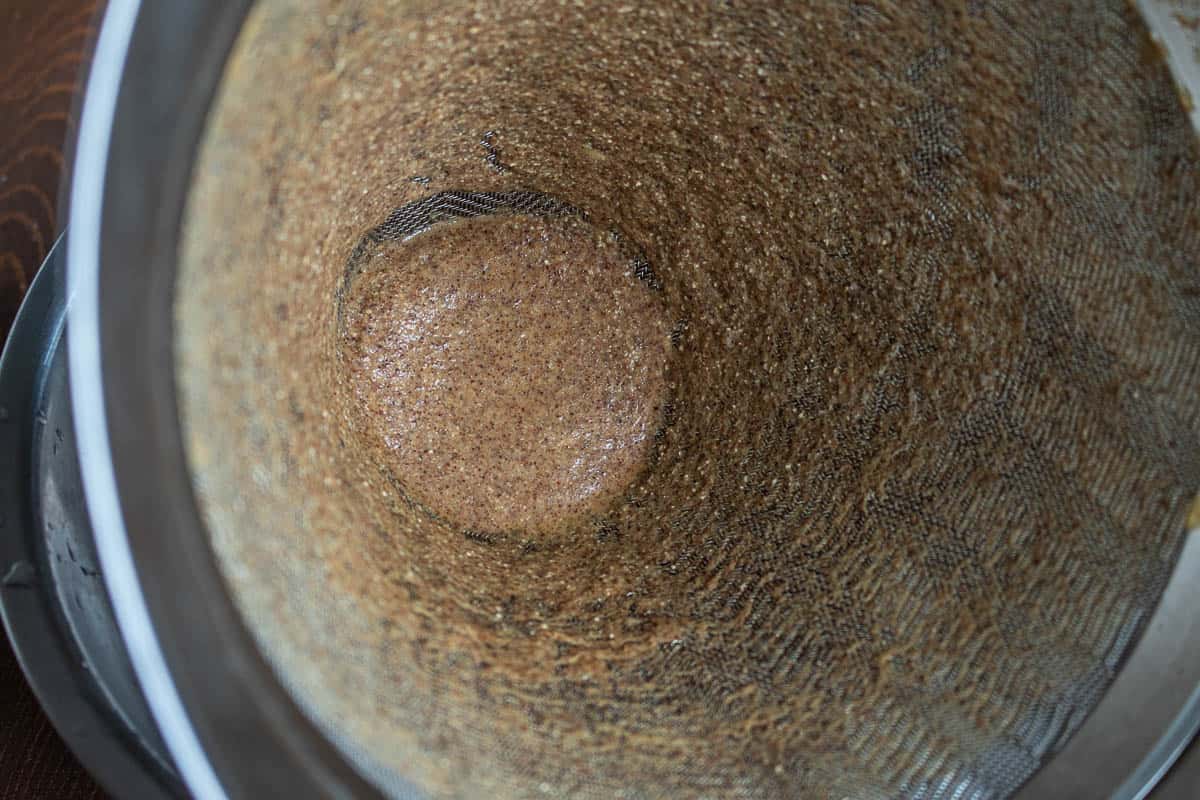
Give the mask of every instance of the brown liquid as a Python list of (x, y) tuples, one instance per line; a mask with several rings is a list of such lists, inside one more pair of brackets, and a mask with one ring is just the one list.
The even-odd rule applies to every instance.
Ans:
[(657, 426), (666, 390), (669, 326), (655, 293), (633, 275), (631, 263), (612, 237), (577, 219), (555, 220), (526, 216), (495, 216), (441, 225), (404, 243), (384, 245), (349, 290), (341, 353), (359, 405), (356, 423), (385, 451), (381, 459), (406, 492), (451, 523), (475, 530), (544, 530), (562, 519), (598, 507), (623, 489), (639, 472)]

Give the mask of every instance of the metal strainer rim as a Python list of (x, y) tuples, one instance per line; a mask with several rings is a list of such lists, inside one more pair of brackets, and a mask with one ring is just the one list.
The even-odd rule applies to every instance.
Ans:
[[(82, 476), (101, 562), (122, 635), (157, 722), (190, 791), (201, 800), (219, 800), (227, 796), (368, 797), (376, 794), (309, 722), (270, 671), (234, 607), (202, 530), (180, 442), (171, 365), (171, 293), (177, 240), (192, 162), (223, 67), (252, 1), (143, 4), (138, 0), (115, 0), (107, 6), (85, 97), (71, 198), (69, 278), (73, 300), (68, 333), (73, 417), (82, 426), (79, 446)], [(153, 69), (126, 69), (130, 60), (153, 64)]]

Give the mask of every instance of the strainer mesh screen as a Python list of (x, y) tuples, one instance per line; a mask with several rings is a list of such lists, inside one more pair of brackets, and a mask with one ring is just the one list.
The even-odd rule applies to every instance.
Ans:
[[(1134, 11), (1120, 0), (920, 2), (662, 3), (262, 2), (255, 8), (232, 58), (194, 174), (176, 295), (179, 393), (197, 492), (229, 587), (269, 660), (315, 722), (389, 795), (442, 797), (997, 798), (1008, 796), (1073, 732), (1100, 697), (1163, 589), (1182, 538), (1185, 512), (1200, 483), (1200, 189), (1195, 135)], [(613, 501), (547, 531), (460, 529), (412, 495), (347, 385), (341, 303), (356, 274), (404, 262), (429, 232), (498, 215), (577, 218), (620, 237), (672, 330), (667, 401), (643, 470)]]

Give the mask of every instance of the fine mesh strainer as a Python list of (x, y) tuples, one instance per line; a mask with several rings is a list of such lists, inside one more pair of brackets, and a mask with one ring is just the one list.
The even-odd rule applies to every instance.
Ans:
[[(167, 54), (139, 42), (187, 11), (142, 11), (129, 56), (202, 67), (179, 134), (158, 148), (122, 134), (121, 117), (158, 100), (156, 74), (124, 78), (109, 157), (144, 163), (152, 187), (107, 184), (101, 262), (144, 278), (100, 285), (101, 338), (115, 487), (156, 636), (129, 643), (157, 717), (190, 717), (164, 734), (192, 788), (240, 794), (303, 784), (317, 793), (377, 792), (389, 797), (1008, 798), (1062, 749), (1104, 696), (1173, 576), (1199, 480), (1200, 155), (1186, 100), (1136, 8), (1118, 0), (936, 3), (260, 2), (198, 16), (202, 40), (237, 43)], [(219, 739), (231, 729), (253, 732), (258, 778)], [(1178, 5), (1160, 13), (1186, 32), (1192, 11)], [(125, 577), (100, 546), (113, 595)], [(171, 677), (158, 701), (146, 675)]]

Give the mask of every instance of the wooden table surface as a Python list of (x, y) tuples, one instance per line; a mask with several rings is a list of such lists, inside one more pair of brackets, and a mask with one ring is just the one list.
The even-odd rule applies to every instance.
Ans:
[[(75, 127), (74, 109), (81, 76), (95, 31), (96, 11), (102, 0), (0, 0), (0, 333), (6, 334), (24, 293), (63, 224), (60, 184)], [(0, 635), (0, 800), (89, 800), (105, 796), (71, 754), (42, 713), (19, 668), (5, 638)]]

